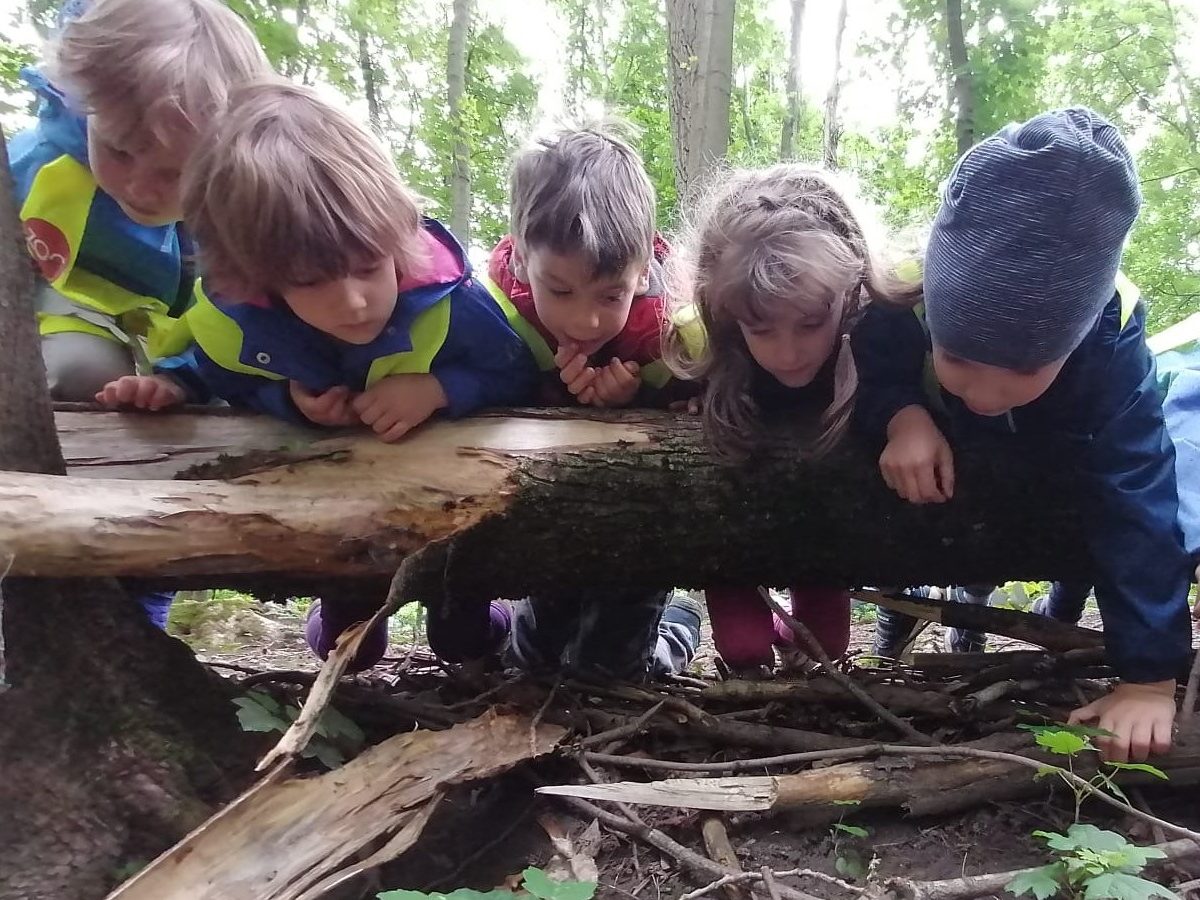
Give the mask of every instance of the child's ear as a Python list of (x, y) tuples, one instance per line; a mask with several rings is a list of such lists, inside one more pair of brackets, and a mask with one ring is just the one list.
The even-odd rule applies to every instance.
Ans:
[(650, 263), (648, 262), (640, 273), (637, 287), (635, 292), (635, 296), (644, 296), (650, 291)]
[(519, 282), (528, 283), (527, 267), (519, 249), (514, 245), (512, 254), (510, 258), (509, 267), (511, 273)]

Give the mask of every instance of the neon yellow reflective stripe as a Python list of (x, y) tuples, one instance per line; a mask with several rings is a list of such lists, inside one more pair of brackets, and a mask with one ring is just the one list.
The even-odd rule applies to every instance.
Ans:
[(373, 361), (367, 374), (366, 385), (368, 387), (385, 377), (398, 374), (428, 373), (434, 359), (444, 343), (449, 330), (451, 310), (449, 293), (416, 317), (410, 329), (411, 350), (380, 357)]
[(894, 269), (896, 277), (906, 282), (913, 283), (920, 281), (923, 275), (923, 264), (922, 260), (915, 258), (909, 258), (899, 262)]
[(500, 287), (488, 275), (476, 273), (475, 277), (486, 288), (505, 315), (511, 327), (526, 344), (533, 354), (540, 371), (551, 371), (555, 369), (554, 354), (545, 339), (530, 322), (523, 317)]
[(187, 318), (173, 318), (163, 313), (148, 311), (149, 327), (147, 334), (147, 353), (151, 359), (158, 359), (182, 353), (194, 339)]
[(690, 358), (697, 359), (704, 353), (707, 345), (707, 334), (697, 308), (693, 305), (689, 305), (676, 310), (672, 315), (672, 323), (686, 352)]
[(1122, 330), (1131, 319), (1141, 298), (1140, 290), (1136, 286), (1123, 272), (1118, 271), (1115, 281), (1118, 294), (1121, 300), (1121, 314), (1120, 323)]
[(119, 344), (125, 345), (123, 341), (112, 332), (100, 326), (87, 321), (77, 316), (52, 314), (39, 312), (37, 315), (39, 327), (39, 333), (43, 336), (61, 333), (83, 333), (105, 338)]
[(69, 156), (64, 155), (39, 169), (19, 214), (23, 222), (39, 218), (57, 230), (65, 240), (68, 258), (51, 284), (61, 294), (79, 305), (115, 316), (136, 309), (150, 309), (166, 314), (168, 307), (159, 299), (131, 292), (98, 275), (76, 267), (77, 257), (97, 188), (94, 178), (87, 168)]
[(285, 380), (285, 376), (270, 371), (245, 364), (241, 360), (244, 338), (244, 334), (236, 322), (210, 301), (198, 280), (195, 287), (195, 303), (185, 314), (186, 328), (199, 346), (216, 364), (229, 371), (263, 377), (274, 380)]

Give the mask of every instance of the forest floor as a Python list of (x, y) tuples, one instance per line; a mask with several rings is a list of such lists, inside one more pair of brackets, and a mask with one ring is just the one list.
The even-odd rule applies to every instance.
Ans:
[[(703, 857), (702, 824), (708, 817), (720, 820), (744, 871), (807, 869), (842, 881), (842, 886), (810, 874), (780, 880), (815, 897), (851, 900), (867, 887), (898, 877), (921, 883), (1044, 865), (1052, 860), (1035, 831), (1064, 832), (1076, 818), (1073, 798), (1048, 786), (1037, 798), (994, 799), (954, 814), (912, 817), (895, 808), (860, 809), (848, 805), (839, 819), (799, 812), (700, 813), (692, 810), (637, 806), (643, 821)], [(556, 798), (533, 794), (528, 769), (451, 793), (415, 846), (400, 858), (335, 895), (345, 900), (374, 899), (380, 892), (400, 888), (432, 892), (511, 886), (527, 866), (553, 867), (563, 861), (563, 835), (571, 855), (596, 864), (600, 898), (677, 899), (706, 882), (684, 872), (679, 859), (632, 837), (588, 826), (591, 820)], [(248, 690), (270, 691), (277, 699), (301, 699), (305, 675), (319, 669), (301, 634), (307, 601), (262, 605), (236, 594), (218, 592), (217, 596), (181, 597), (172, 613), (171, 633), (188, 643), (203, 662)], [(351, 678), (351, 689), (334, 700), (335, 707), (360, 725), (369, 743), (402, 729), (371, 703), (371, 694), (412, 696), (428, 704), (470, 696), (486, 683), (436, 668), (424, 648), (420, 617), (411, 606), (392, 619), (390, 656), (372, 672)], [(1134, 800), (1170, 822), (1200, 831), (1200, 788), (1166, 785), (1144, 787)], [(873, 738), (870, 721), (830, 721), (831, 706), (782, 709), (759, 703), (762, 722)], [(697, 740), (651, 734), (624, 751), (695, 760), (772, 755), (724, 750)], [(1082, 821), (1120, 832), (1139, 845), (1162, 841), (1163, 835), (1138, 820), (1094, 804), (1084, 804)], [(1200, 859), (1160, 866), (1151, 877), (1160, 883), (1178, 885), (1200, 878)], [(868, 652), (873, 636), (873, 607), (856, 606), (851, 655)], [(565, 783), (580, 780), (579, 770), (562, 760), (538, 765), (532, 777)], [(704, 643), (692, 674), (703, 679), (715, 679), (714, 654), (706, 622)], [(915, 650), (929, 654), (943, 651), (944, 629), (935, 623), (919, 637)], [(988, 650), (1026, 649), (1029, 645), (993, 638)], [(724, 900), (745, 900), (750, 895), (726, 888), (709, 894)], [(1082, 625), (1099, 628), (1099, 616), (1090, 605)], [(638, 772), (612, 771), (614, 779), (644, 779)], [(1184, 884), (1186, 895), (1200, 899), (1200, 885)], [(490, 695), (506, 686), (493, 673)]]

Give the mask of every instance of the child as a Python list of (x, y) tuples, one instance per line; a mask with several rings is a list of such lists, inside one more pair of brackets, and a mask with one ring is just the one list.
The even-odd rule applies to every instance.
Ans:
[[(512, 233), (496, 246), (490, 261), (491, 289), (535, 354), (542, 372), (541, 405), (573, 403), (596, 406), (667, 405), (669, 372), (660, 360), (664, 307), (662, 264), (668, 249), (655, 230), (655, 193), (636, 151), (604, 126), (563, 130), (524, 149), (514, 160), (510, 188)], [(428, 629), (431, 647), (445, 659), (456, 661), (494, 655), (508, 639), (505, 655), (508, 663), (533, 671), (555, 670), (588, 677), (631, 679), (680, 673), (691, 661), (699, 644), (701, 615), (698, 604), (684, 593), (635, 587), (621, 590), (587, 590), (491, 603), (487, 618), (456, 616), (453, 621), (431, 614)]]
[[(486, 406), (524, 403), (533, 391), (536, 372), (532, 357), (486, 289), (475, 280), (461, 246), (438, 222), (421, 217), (417, 203), (377, 139), (342, 111), (320, 100), (312, 90), (271, 78), (244, 85), (232, 94), (226, 115), (202, 137), (184, 179), (184, 212), (201, 248), (204, 277), (186, 318), (196, 343), (182, 355), (159, 362), (156, 375), (124, 377), (108, 384), (96, 397), (100, 403), (158, 409), (211, 396), (295, 422), (331, 426), (365, 423), (384, 441), (396, 441), (436, 413), (458, 418)], [(327, 648), (342, 629), (372, 611), (378, 600), (330, 602), (327, 611), (314, 604), (308, 631), (314, 648)], [(375, 659), (360, 656), (359, 666), (373, 665), (387, 644), (371, 639)]]
[[(756, 449), (769, 420), (814, 421), (822, 427), (814, 446), (818, 452), (836, 444), (846, 431), (855, 402), (857, 345), (850, 336), (874, 299), (884, 303), (910, 303), (917, 292), (894, 277), (872, 254), (857, 217), (826, 174), (791, 163), (762, 170), (730, 173), (698, 211), (691, 241), (682, 253), (680, 302), (694, 304), (694, 318), (704, 333), (699, 340), (689, 334), (685, 319), (678, 317), (667, 338), (668, 358), (681, 376), (704, 381), (706, 388), (702, 409), (703, 429), (716, 454), (728, 462), (742, 462)], [(716, 647), (727, 666), (740, 674), (774, 663), (773, 644), (795, 645), (791, 631), (775, 620), (754, 587), (714, 586), (705, 591)], [(830, 657), (843, 655), (849, 639), (849, 595), (841, 589), (806, 586), (791, 589), (792, 614), (809, 627)]]
[(37, 126), (12, 138), (9, 150), (27, 245), (43, 279), (36, 300), (50, 392), (54, 400), (86, 401), (109, 380), (138, 371), (149, 374), (148, 359), (167, 350), (174, 322), (191, 297), (190, 243), (178, 226), (180, 211), (179, 177), (199, 129), (223, 108), (231, 84), (269, 70), (265, 58), (246, 24), (218, 0), (96, 0), (67, 4), (43, 70), (27, 69), (21, 74), (40, 97)]
[(514, 323), (534, 352), (543, 375), (540, 402), (547, 406), (579, 404), (601, 407), (664, 406), (678, 397), (667, 389), (671, 373), (661, 361), (661, 338), (664, 309), (663, 266), (670, 249), (655, 229), (655, 194), (638, 153), (615, 133), (612, 123), (574, 129), (565, 129), (524, 149), (515, 159), (510, 182), (512, 233), (500, 241), (492, 253), (488, 273), (497, 299), (515, 308)]
[(887, 436), (886, 456), (902, 458), (925, 500), (947, 499), (953, 494), (952, 471), (942, 463), (945, 441), (931, 419), (920, 381), (929, 347), (953, 431), (962, 437), (1012, 435), (1035, 443), (1046, 464), (1081, 470), (1089, 487), (1083, 512), (1098, 573), (1097, 590), (1109, 656), (1122, 681), (1111, 694), (1072, 713), (1072, 721), (1095, 720), (1115, 736), (1099, 740), (1110, 760), (1142, 759), (1170, 748), (1176, 678), (1185, 664), (1191, 639), (1186, 603), (1190, 570), (1178, 529), (1174, 456), (1164, 428), (1153, 363), (1144, 337), (1144, 307), (1116, 285), (1122, 248), (1141, 202), (1131, 155), (1114, 127), (1088, 109), (1067, 109), (1043, 114), (1022, 125), (1010, 125), (962, 156), (947, 182), (925, 258), (924, 283), (928, 337), (910, 317), (875, 322), (864, 336), (876, 350), (863, 373), (864, 396), (870, 395), (874, 432)]

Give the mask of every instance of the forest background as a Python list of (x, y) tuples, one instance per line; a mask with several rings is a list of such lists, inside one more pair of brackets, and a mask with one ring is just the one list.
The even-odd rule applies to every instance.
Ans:
[[(1200, 0), (553, 0), (228, 0), (253, 26), (276, 67), (290, 78), (316, 86), (370, 124), (389, 145), (403, 174), (479, 257), (505, 232), (508, 159), (523, 139), (560, 121), (616, 112), (640, 128), (639, 142), (659, 198), (660, 225), (669, 233), (679, 228), (689, 192), (700, 187), (714, 159), (749, 167), (795, 158), (845, 170), (900, 242), (915, 249), (936, 208), (938, 188), (958, 153), (1001, 126), (1054, 106), (1087, 103), (1121, 126), (1137, 156), (1145, 202), (1124, 266), (1149, 300), (1152, 333), (1200, 309)], [(5, 0), (0, 6), (0, 119), (9, 133), (32, 122), (31, 96), (20, 88), (19, 67), (35, 62), (55, 19), (56, 0)]]

